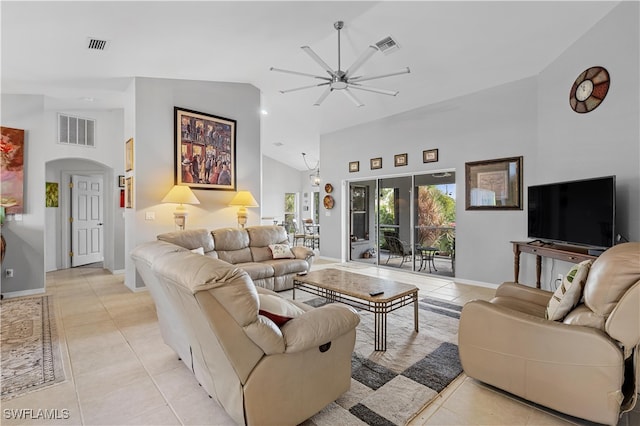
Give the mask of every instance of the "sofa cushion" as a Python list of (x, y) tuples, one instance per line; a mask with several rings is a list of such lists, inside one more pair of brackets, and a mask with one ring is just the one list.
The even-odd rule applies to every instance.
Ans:
[(583, 288), (587, 279), (592, 262), (591, 260), (587, 260), (573, 266), (565, 276), (562, 282), (548, 302), (546, 313), (546, 318), (550, 320), (559, 321), (563, 319), (579, 302), (582, 296)]
[(300, 259), (274, 259), (268, 261), (262, 262), (262, 264), (269, 265), (273, 268), (275, 276), (284, 276), (290, 274), (295, 274), (308, 271), (308, 262), (304, 260)]
[(248, 273), (252, 280), (258, 280), (266, 278), (273, 277), (275, 272), (273, 266), (267, 263), (247, 262), (245, 263), (240, 263), (235, 265)]
[(247, 248), (236, 250), (230, 250), (228, 251), (219, 249), (215, 251), (218, 253), (218, 258), (232, 264), (239, 264), (241, 263), (252, 262), (253, 260), (250, 249), (247, 246)]
[(244, 249), (249, 247), (249, 234), (243, 229), (227, 228), (224, 228), (211, 231), (215, 245), (216, 250), (221, 251), (234, 251)]
[(190, 250), (202, 247), (205, 253), (214, 250), (214, 241), (210, 232), (205, 229), (195, 229), (191, 230), (186, 230), (164, 233), (157, 236), (157, 239), (166, 242), (172, 243)]
[(286, 230), (281, 226), (256, 226), (246, 228), (249, 238), (249, 245), (252, 247), (266, 247), (272, 244), (279, 244), (288, 243), (288, 236)]
[(199, 247), (197, 248), (189, 250), (193, 253), (197, 254), (204, 255), (204, 249), (203, 247)]
[(268, 246), (271, 252), (273, 259), (292, 259), (296, 257), (292, 252), (288, 244), (271, 244)]
[(277, 295), (263, 294), (259, 294), (260, 305), (259, 306), (259, 314), (265, 316), (270, 319), (280, 327), (290, 320), (305, 313), (305, 311), (289, 301)]

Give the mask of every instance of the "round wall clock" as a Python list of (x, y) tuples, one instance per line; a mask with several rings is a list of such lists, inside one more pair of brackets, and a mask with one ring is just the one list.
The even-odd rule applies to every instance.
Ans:
[(586, 113), (591, 111), (600, 105), (606, 96), (610, 85), (610, 77), (608, 72), (604, 67), (596, 66), (588, 69), (581, 73), (576, 79), (571, 89), (569, 98), (571, 107), (576, 113)]

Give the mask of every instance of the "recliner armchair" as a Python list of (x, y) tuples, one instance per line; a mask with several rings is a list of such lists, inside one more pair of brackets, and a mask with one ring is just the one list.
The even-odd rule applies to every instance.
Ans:
[(476, 300), (466, 303), (461, 314), (459, 330), (459, 354), (464, 371), (469, 376), (536, 403), (567, 414), (599, 423), (615, 425), (621, 413), (631, 410), (636, 403), (640, 370), (637, 362), (640, 343), (640, 242), (620, 244), (605, 251), (592, 265), (587, 277), (583, 293), (583, 300), (560, 321), (545, 320), (546, 307), (553, 293), (514, 283), (502, 283), (491, 301)]

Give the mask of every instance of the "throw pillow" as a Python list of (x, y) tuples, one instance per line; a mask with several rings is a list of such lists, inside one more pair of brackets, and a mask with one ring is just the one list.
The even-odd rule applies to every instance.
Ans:
[(581, 298), (583, 289), (593, 260), (587, 260), (573, 266), (565, 276), (561, 284), (556, 290), (548, 303), (546, 314), (547, 319), (551, 320), (560, 321), (577, 305)]
[(192, 253), (201, 254), (199, 255), (204, 255), (204, 248), (202, 247), (198, 247), (198, 248), (190, 250)]
[(288, 244), (270, 244), (269, 247), (272, 253), (273, 259), (292, 259), (296, 257), (292, 252)]
[(259, 308), (259, 314), (264, 316), (270, 319), (280, 327), (290, 320), (298, 316), (302, 315), (305, 311), (301, 308), (287, 300), (275, 295), (265, 294), (259, 294), (260, 307)]

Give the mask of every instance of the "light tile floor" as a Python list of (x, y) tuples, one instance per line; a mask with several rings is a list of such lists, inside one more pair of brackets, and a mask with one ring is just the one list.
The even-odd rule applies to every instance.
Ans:
[[(217, 403), (208, 397), (190, 372), (161, 338), (153, 302), (148, 292), (133, 293), (124, 286), (122, 277), (97, 268), (85, 267), (47, 273), (47, 292), (54, 296), (67, 376), (66, 382), (24, 395), (1, 403), (0, 420), (1, 425), (26, 425), (232, 425), (232, 421)], [(462, 374), (447, 390), (412, 421), (410, 425), (585, 425), (589, 423), (550, 412), (480, 383)], [(352, 263), (339, 265), (319, 260), (313, 269), (337, 266), (365, 274), (393, 279), (418, 285), (421, 295), (440, 298), (462, 304), (470, 299), (490, 299), (495, 291), (491, 289), (459, 284), (445, 279)], [(619, 424), (627, 426), (640, 424), (640, 412), (638, 408), (629, 415), (625, 415)], [(58, 419), (44, 419), (38, 409), (46, 409)], [(23, 418), (15, 418), (21, 412)]]

